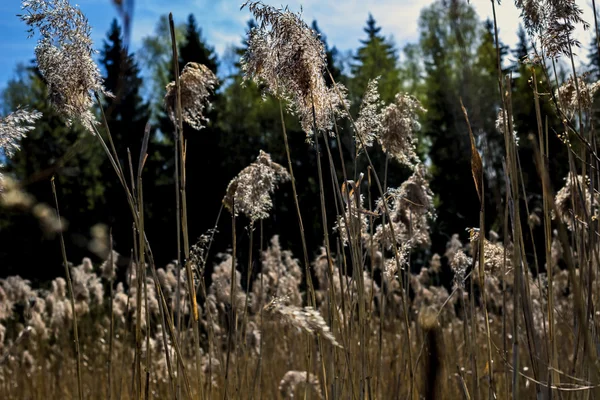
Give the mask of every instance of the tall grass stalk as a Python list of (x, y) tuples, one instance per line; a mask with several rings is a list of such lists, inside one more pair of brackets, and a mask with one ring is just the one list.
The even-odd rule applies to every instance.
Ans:
[(293, 196), (298, 220), (305, 268), (305, 277), (309, 292), (309, 305), (314, 305), (316, 304), (314, 287), (310, 271), (310, 264), (306, 242), (303, 220), (300, 208), (296, 183), (291, 156), (284, 116), (282, 103), (280, 99), (279, 103), (279, 107), (282, 132), (288, 165), (288, 168), (291, 178)]
[[(303, 252), (305, 269), (305, 277), (308, 288), (308, 302), (309, 306), (316, 306), (315, 291), (310, 269), (310, 264), (306, 242), (302, 214), (301, 214), (294, 172), (291, 157), (284, 117), (282, 101), (279, 100), (280, 119), (282, 127), (282, 131), (288, 164), (288, 167), (291, 179), (294, 200), (299, 226)], [(308, 382), (309, 378), (312, 353), (312, 345), (309, 341), (306, 351), (307, 359), (306, 390), (308, 390)]]
[[(113, 373), (112, 368), (113, 346), (114, 342), (114, 309), (113, 304), (114, 292), (113, 285), (114, 283), (112, 277), (109, 281), (109, 306), (110, 318), (109, 341), (109, 346), (107, 364), (107, 380), (108, 386), (107, 388), (108, 400), (112, 400), (112, 377)], [(109, 233), (109, 257), (107, 261), (112, 269), (115, 262), (114, 257), (113, 249), (113, 245), (112, 228)]]
[(237, 251), (236, 222), (235, 197), (232, 198), (232, 223), (232, 248), (231, 261), (230, 294), (229, 327), (227, 335), (227, 348), (225, 372), (225, 393), (224, 398), (228, 400), (229, 396), (230, 383), (229, 381), (230, 361), (232, 352), (237, 352), (237, 329), (236, 296), (236, 255)]
[[(408, 344), (407, 349), (409, 368), (410, 385), (409, 394), (409, 398), (412, 399), (414, 394), (414, 368), (411, 344), (411, 331), (410, 324), (408, 320), (408, 309), (406, 291), (401, 290), (404, 315), (405, 329)], [(329, 69), (326, 70), (332, 82), (337, 95), (351, 123), (353, 129), (362, 147), (366, 149), (363, 133), (358, 130), (344, 101), (338, 86)], [(380, 196), (385, 199), (385, 194), (368, 152), (364, 152), (370, 167), (374, 172), (374, 177)], [(398, 247), (396, 241), (391, 240), (397, 270), (401, 271), (400, 259)], [(390, 215), (386, 201), (383, 201), (384, 212), (388, 217), (388, 224), (393, 238), (397, 237), (391, 220)], [(406, 281), (406, 286), (410, 283)]]
[[(69, 265), (67, 259), (65, 244), (61, 226), (59, 233), (60, 244), (63, 261), (70, 299), (72, 315), (73, 315), (73, 324), (74, 344), (76, 359), (77, 383), (78, 396), (79, 400), (84, 400), (82, 378), (81, 357), (77, 320), (77, 316), (75, 308), (75, 300)], [(58, 200), (54, 176), (51, 179), (51, 183), (52, 191), (55, 203), (56, 215), (59, 222), (62, 225)]]
[(198, 327), (199, 315), (193, 273), (190, 261), (190, 250), (187, 221), (186, 179), (185, 167), (186, 153), (184, 144), (183, 129), (182, 107), (181, 102), (181, 85), (179, 73), (178, 52), (176, 40), (175, 29), (172, 12), (169, 15), (169, 24), (172, 44), (173, 68), (177, 93), (176, 104), (177, 123), (175, 129), (176, 140), (179, 144), (179, 152), (178, 159), (180, 164), (179, 169), (179, 185), (181, 205), (181, 233), (183, 240), (183, 247), (185, 259), (185, 267), (187, 275), (188, 289), (193, 316), (192, 324), (194, 339), (194, 349), (196, 365), (197, 387), (197, 392), (202, 399), (203, 397), (202, 370), (201, 366), (200, 343), (199, 331)]

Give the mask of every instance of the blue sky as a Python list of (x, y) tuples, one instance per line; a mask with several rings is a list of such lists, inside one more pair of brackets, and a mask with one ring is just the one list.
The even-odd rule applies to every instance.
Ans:
[[(317, 20), (330, 45), (334, 45), (341, 51), (355, 50), (364, 34), (362, 30), (369, 12), (373, 14), (385, 35), (393, 38), (398, 47), (418, 39), (417, 24), (420, 10), (430, 4), (431, 0), (289, 0), (285, 3), (294, 11), (302, 10), (305, 21)], [(138, 49), (142, 38), (153, 33), (155, 25), (160, 15), (172, 12), (176, 21), (184, 21), (189, 13), (194, 13), (205, 38), (222, 57), (227, 47), (239, 43), (250, 15), (246, 9), (240, 11), (241, 0), (136, 0), (132, 31), (132, 51)], [(16, 64), (20, 62), (28, 63), (32, 58), (36, 40), (27, 38), (26, 26), (15, 16), (21, 12), (21, 0), (0, 0), (0, 91), (14, 74)], [(78, 4), (89, 19), (96, 48), (100, 47), (112, 20), (118, 13), (110, 0), (79, 0)], [(505, 0), (497, 10), (502, 40), (509, 45), (514, 46), (519, 15), (511, 0)], [(470, 0), (482, 19), (491, 15), (490, 0)], [(593, 24), (591, 6), (584, 1), (578, 5), (585, 10), (584, 19)], [(579, 31), (577, 35), (586, 47), (589, 43), (590, 33)], [(264, 0), (267, 4), (280, 5), (282, 0), (274, 1)], [(587, 55), (587, 49), (581, 49), (580, 54)]]

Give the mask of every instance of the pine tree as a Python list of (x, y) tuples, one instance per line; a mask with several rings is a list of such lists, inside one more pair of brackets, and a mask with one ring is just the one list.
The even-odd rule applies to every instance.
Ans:
[(382, 100), (389, 102), (393, 101), (394, 97), (401, 87), (400, 74), (398, 67), (398, 59), (397, 52), (392, 42), (381, 35), (381, 27), (377, 26), (375, 19), (370, 13), (366, 27), (364, 28), (367, 38), (361, 41), (361, 46), (354, 57), (354, 62), (351, 66), (352, 78), (350, 84), (352, 104), (356, 107), (360, 106), (360, 101), (367, 86), (368, 81), (380, 75), (379, 88)]

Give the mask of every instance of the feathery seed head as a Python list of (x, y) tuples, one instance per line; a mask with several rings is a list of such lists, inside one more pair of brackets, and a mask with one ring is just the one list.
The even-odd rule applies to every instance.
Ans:
[(542, 46), (550, 57), (557, 57), (561, 54), (569, 55), (573, 47), (579, 47), (580, 43), (572, 37), (576, 25), (582, 25), (584, 29), (589, 29), (589, 24), (582, 19), (583, 10), (577, 5), (575, 0), (515, 0), (515, 4), (521, 11), (521, 15), (524, 20), (525, 26), (531, 36), (539, 38)]
[(70, 4), (68, 0), (22, 0), (22, 9), (26, 13), (20, 17), (30, 28), (30, 38), (37, 31), (41, 36), (35, 51), (38, 66), (41, 73), (47, 83), (50, 100), (57, 111), (65, 117), (70, 124), (74, 120), (78, 120), (88, 130), (94, 134), (94, 125), (98, 122), (90, 109), (93, 103), (92, 92), (110, 95), (103, 86), (103, 80), (98, 67), (92, 58), (95, 52), (91, 38), (91, 29), (86, 18), (79, 8)]
[[(180, 77), (181, 104), (182, 110), (182, 119), (194, 129), (199, 130), (205, 127), (205, 124), (208, 120), (205, 115), (205, 108), (210, 106), (208, 98), (214, 90), (218, 83), (218, 79), (215, 75), (209, 68), (202, 64), (191, 62), (186, 64)], [(175, 82), (170, 82), (166, 88), (165, 103), (169, 117), (175, 125), (177, 118), (176, 112), (177, 110), (177, 88)]]
[[(324, 46), (318, 36), (301, 18), (300, 14), (293, 13), (286, 9), (279, 9), (256, 2), (248, 1), (241, 6), (248, 8), (260, 25), (249, 32), (248, 49), (242, 59), (242, 67), (246, 79), (265, 85), (267, 90), (274, 96), (289, 103), (291, 111), (299, 116), (301, 125), (309, 139), (314, 133), (314, 127), (325, 132), (330, 131), (335, 117), (344, 115), (344, 105), (340, 101), (340, 97), (334, 88), (328, 88), (324, 78), (326, 67), (326, 55)], [(340, 85), (336, 85), (344, 97), (345, 89)]]
[[(583, 188), (589, 186), (589, 180), (588, 176), (574, 175), (570, 171), (565, 179), (565, 184), (558, 192), (555, 197), (555, 202), (558, 213), (552, 212), (553, 219), (558, 217), (567, 227), (571, 231), (575, 230), (578, 224), (584, 224), (588, 217), (593, 216), (597, 213), (598, 195), (594, 194), (595, 199), (593, 199), (590, 190), (585, 190), (585, 198), (581, 195)], [(594, 203), (594, 208), (591, 207)]]
[(286, 372), (279, 384), (279, 389), (282, 398), (289, 399), (295, 399), (296, 391), (301, 389), (307, 384), (311, 386), (316, 394), (317, 398), (321, 399), (323, 398), (318, 377), (313, 374), (310, 374), (306, 371), (299, 371), (291, 370)]
[(265, 307), (265, 311), (279, 318), (281, 321), (310, 334), (318, 334), (325, 339), (329, 341), (335, 346), (342, 347), (337, 341), (319, 311), (309, 306), (301, 307), (290, 305), (286, 305), (288, 302), (286, 297), (281, 298), (275, 298)]
[(419, 163), (419, 159), (416, 153), (415, 148), (416, 139), (413, 134), (421, 128), (417, 118), (417, 113), (426, 111), (415, 97), (407, 94), (398, 93), (395, 98), (395, 102), (387, 106), (382, 113), (382, 119), (383, 127), (381, 132), (380, 141), (383, 151), (399, 162), (413, 169)]
[(287, 305), (293, 305), (300, 306), (302, 303), (302, 294), (300, 290), (302, 279), (302, 269), (298, 261), (294, 259), (291, 252), (282, 249), (277, 235), (271, 239), (269, 247), (262, 254), (262, 267), (261, 271), (257, 276), (252, 286), (253, 305), (253, 310), (256, 312), (266, 304), (268, 300), (274, 297), (283, 298), (287, 299)]
[[(556, 96), (559, 100), (561, 105), (564, 109), (567, 118), (572, 119), (578, 112), (580, 105), (583, 112), (590, 112), (593, 104), (595, 94), (600, 87), (600, 80), (593, 83), (587, 83), (585, 79), (588, 74), (583, 74), (577, 77), (577, 85), (576, 85), (572, 75), (556, 91)], [(577, 97), (578, 91), (579, 89), (579, 98)]]
[(39, 112), (35, 111), (28, 111), (25, 109), (19, 109), (3, 118), (0, 118), (0, 150), (8, 157), (12, 157), (20, 148), (19, 141), (25, 137), (27, 133), (33, 130), (35, 122), (43, 115)]
[[(496, 129), (500, 134), (504, 135), (505, 131), (505, 113), (504, 109), (500, 108), (498, 112), (497, 118), (495, 124)], [(515, 141), (515, 144), (518, 145), (519, 141), (519, 137), (517, 136), (517, 132), (514, 127), (514, 118), (511, 114), (511, 118), (510, 125), (507, 125), (507, 129), (511, 130), (510, 129), (510, 127), (512, 127), (513, 133), (513, 137)]]
[(261, 150), (256, 161), (241, 171), (229, 184), (223, 202), (226, 208), (237, 216), (240, 212), (253, 221), (267, 218), (273, 205), (270, 194), (274, 192), (276, 185), (289, 180), (290, 176), (286, 169), (279, 164), (272, 161), (269, 154)]
[(399, 245), (409, 241), (410, 247), (430, 245), (429, 226), (429, 219), (435, 218), (435, 210), (433, 204), (433, 194), (425, 177), (425, 170), (423, 166), (417, 166), (412, 176), (398, 188), (390, 188), (384, 200), (378, 198), (377, 209), (385, 209), (383, 201), (388, 202), (388, 209), (390, 216), (390, 221), (393, 225), (395, 237), (387, 224), (378, 226), (374, 235), (374, 240), (390, 250), (394, 239)]
[(380, 134), (383, 128), (382, 120), (380, 110), (383, 104), (380, 98), (378, 87), (380, 77), (376, 77), (368, 82), (366, 91), (363, 97), (361, 106), (358, 117), (355, 124), (359, 134), (361, 135), (362, 141), (355, 136), (355, 141), (359, 152), (363, 150), (363, 142), (365, 147), (371, 147), (376, 139), (380, 139)]
[(465, 254), (461, 248), (455, 252), (450, 260), (450, 265), (454, 273), (454, 283), (456, 287), (464, 288), (467, 268), (472, 264), (472, 259)]

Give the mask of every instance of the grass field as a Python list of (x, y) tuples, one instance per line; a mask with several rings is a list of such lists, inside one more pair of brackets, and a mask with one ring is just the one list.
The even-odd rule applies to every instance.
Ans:
[[(362, 399), (600, 398), (599, 327), (599, 248), (597, 215), (600, 183), (598, 154), (591, 110), (597, 85), (575, 78), (556, 85), (554, 110), (563, 122), (564, 145), (570, 147), (570, 173), (563, 188), (554, 191), (549, 182), (548, 136), (534, 79), (532, 90), (538, 118), (538, 132), (519, 140), (532, 142), (542, 195), (542, 207), (534, 212), (517, 205), (526, 197), (512, 117), (509, 81), (498, 72), (499, 96), (503, 105), (497, 120), (498, 134), (504, 136), (505, 193), (504, 237), (500, 238), (488, 229), (481, 204), (479, 227), (468, 227), (470, 239), (462, 244), (457, 233), (448, 243), (445, 254), (434, 254), (418, 274), (411, 272), (411, 251), (430, 242), (430, 222), (436, 213), (426, 166), (421, 163), (415, 149), (420, 114), (427, 112), (413, 95), (400, 93), (392, 103), (380, 109), (376, 82), (369, 85), (357, 116), (351, 116), (344, 86), (327, 86), (323, 44), (297, 14), (258, 3), (244, 4), (260, 24), (248, 37), (249, 48), (241, 63), (248, 79), (257, 81), (295, 112), (313, 150), (327, 158), (337, 171), (326, 171), (318, 156), (315, 176), (320, 188), (323, 246), (319, 255), (293, 254), (281, 246), (278, 236), (264, 238), (260, 222), (274, 212), (271, 196), (281, 183), (291, 182), (302, 240), (304, 236), (301, 210), (282, 110), (282, 140), (286, 143), (287, 163), (279, 165), (264, 151), (228, 185), (220, 218), (231, 222), (230, 252), (212, 254), (213, 231), (194, 243), (188, 238), (184, 141), (177, 141), (177, 218), (179, 229), (179, 258), (172, 265), (157, 265), (145, 232), (143, 178), (148, 136), (129, 165), (121, 165), (101, 115), (90, 111), (99, 96), (108, 96), (94, 62), (84, 16), (65, 0), (26, 1), (23, 20), (43, 37), (36, 48), (37, 63), (50, 88), (51, 101), (67, 120), (78, 120), (100, 143), (113, 166), (115, 175), (105, 177), (121, 184), (134, 221), (135, 246), (130, 256), (115, 253), (109, 231), (97, 231), (97, 249), (106, 261), (96, 266), (88, 258), (73, 266), (61, 239), (65, 273), (41, 289), (16, 276), (0, 280), (0, 399), (140, 399), (145, 398)], [(204, 66), (190, 62), (166, 89), (165, 104), (178, 140), (185, 124), (200, 127), (216, 77)], [(1, 182), (2, 206), (32, 209), (49, 229), (62, 234), (59, 191), (52, 206), (38, 205), (7, 175)], [(363, 173), (348, 177), (327, 137), (342, 120), (349, 121), (357, 151), (369, 167)], [(386, 187), (387, 177), (376, 174), (369, 154), (377, 141), (388, 159), (406, 166), (413, 174), (397, 188)], [(0, 143), (10, 157), (10, 142), (25, 134), (40, 115), (23, 109), (2, 120)], [(530, 1), (522, 5), (525, 19), (555, 38), (543, 48), (565, 57), (559, 27), (538, 22)], [(483, 163), (470, 128), (473, 187), (480, 199), (484, 198)], [(543, 243), (532, 243), (545, 254), (530, 265), (524, 238), (531, 229), (543, 229)], [(542, 1), (560, 21), (577, 22), (568, 0), (562, 6)], [(237, 239), (240, 231), (249, 234), (250, 246), (241, 253)], [(327, 221), (326, 201), (339, 208), (337, 219)], [(550, 61), (539, 64), (547, 77), (555, 76)], [(334, 187), (334, 196), (326, 197), (325, 185)], [(252, 263), (258, 243), (260, 263)], [(452, 272), (443, 271), (442, 258), (446, 260)]]

